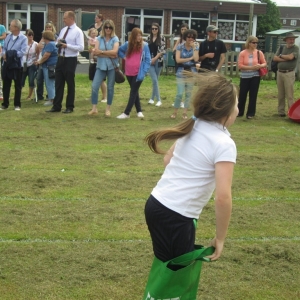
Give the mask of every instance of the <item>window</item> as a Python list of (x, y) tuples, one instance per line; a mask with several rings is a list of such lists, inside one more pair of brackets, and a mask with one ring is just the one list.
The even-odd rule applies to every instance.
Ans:
[[(31, 5), (25, 4), (7, 4), (7, 23), (6, 25), (8, 29), (9, 27), (10, 22), (14, 19), (18, 19), (21, 21), (22, 25), (22, 31), (24, 31), (28, 28), (30, 28), (30, 23), (32, 30), (37, 29), (35, 21), (36, 12), (42, 14), (43, 18), (42, 17), (43, 20), (46, 15), (47, 9), (47, 5), (43, 4), (35, 4)], [(44, 24), (41, 24), (41, 25), (43, 29)], [(36, 38), (39, 35), (35, 35)]]
[(296, 26), (297, 24), (297, 20), (291, 20), (290, 25), (292, 26)]
[(141, 29), (144, 34), (150, 34), (151, 32), (151, 27), (152, 23), (158, 23), (161, 27), (161, 32), (163, 32), (163, 10), (145, 9), (138, 9), (126, 8), (125, 11), (125, 33), (123, 32), (122, 36), (125, 34), (125, 39), (128, 40), (128, 32), (131, 32), (133, 28), (137, 27)]
[(282, 23), (285, 24), (286, 24), (286, 19), (283, 19)]
[(180, 28), (181, 24), (186, 23), (189, 25), (189, 28), (196, 30), (198, 34), (198, 39), (204, 39), (206, 34), (206, 27), (208, 26), (209, 22), (209, 13), (196, 12), (178, 11), (172, 11), (172, 22), (171, 33), (178, 37), (179, 37), (180, 33)]
[(218, 38), (225, 40), (244, 41), (246, 41), (248, 35), (249, 25), (249, 16), (247, 15), (225, 14), (218, 14), (218, 25), (219, 31)]

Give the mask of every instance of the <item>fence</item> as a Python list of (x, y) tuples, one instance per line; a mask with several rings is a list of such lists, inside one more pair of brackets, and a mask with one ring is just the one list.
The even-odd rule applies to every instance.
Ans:
[[(224, 64), (222, 68), (222, 73), (225, 75), (232, 77), (237, 77), (239, 76), (239, 72), (237, 64), (239, 55), (240, 52), (235, 52), (231, 51), (226, 53), (225, 63)], [(275, 53), (264, 53), (265, 58), (269, 72), (268, 73), (264, 78), (266, 80), (271, 80), (275, 78), (275, 73), (271, 71), (271, 64), (274, 54)], [(165, 72), (167, 73), (174, 70), (175, 63), (172, 57), (172, 53), (171, 50), (167, 50), (165, 62), (166, 62), (165, 68)], [(296, 80), (300, 81), (300, 59), (298, 59), (296, 70)]]

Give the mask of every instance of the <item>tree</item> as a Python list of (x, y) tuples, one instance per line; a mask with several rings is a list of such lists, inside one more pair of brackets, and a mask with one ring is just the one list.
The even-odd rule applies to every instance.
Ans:
[(280, 13), (278, 8), (276, 4), (270, 0), (263, 0), (260, 2), (268, 4), (267, 5), (266, 14), (259, 16), (258, 15), (257, 26), (257, 36), (265, 36), (266, 33), (270, 31), (276, 30), (281, 28)]

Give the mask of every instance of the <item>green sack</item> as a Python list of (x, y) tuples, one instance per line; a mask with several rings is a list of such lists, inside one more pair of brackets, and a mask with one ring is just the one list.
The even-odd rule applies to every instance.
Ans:
[[(153, 261), (144, 295), (143, 300), (196, 300), (198, 287), (200, 278), (200, 274), (202, 265), (202, 261), (209, 261), (211, 260), (204, 257), (214, 253), (215, 248), (211, 247), (205, 248), (199, 245), (195, 245), (195, 250), (185, 254), (166, 262), (161, 261), (155, 257)], [(175, 271), (171, 270), (168, 265), (183, 267)]]

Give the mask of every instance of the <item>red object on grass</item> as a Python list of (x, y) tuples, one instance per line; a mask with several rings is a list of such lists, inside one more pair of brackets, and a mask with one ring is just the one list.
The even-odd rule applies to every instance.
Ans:
[(289, 118), (295, 122), (300, 123), (300, 99), (298, 99), (290, 108), (288, 112), (288, 114)]

